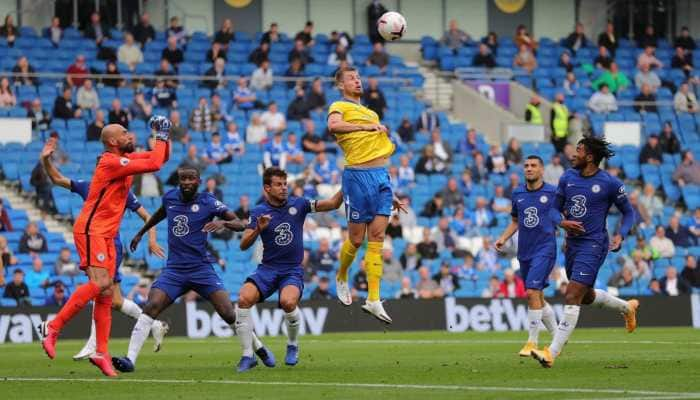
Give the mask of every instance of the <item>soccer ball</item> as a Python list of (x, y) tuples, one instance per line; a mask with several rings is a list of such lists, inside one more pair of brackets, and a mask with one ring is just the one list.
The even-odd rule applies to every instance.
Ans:
[(391, 11), (382, 15), (379, 19), (377, 25), (378, 32), (386, 41), (394, 41), (400, 39), (406, 31), (406, 20), (400, 13)]

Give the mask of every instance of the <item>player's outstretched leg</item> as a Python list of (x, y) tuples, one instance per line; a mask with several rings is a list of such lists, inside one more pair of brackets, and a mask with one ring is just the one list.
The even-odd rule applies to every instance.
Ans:
[(607, 292), (599, 289), (595, 289), (594, 292), (595, 297), (590, 304), (594, 306), (615, 311), (620, 312), (625, 320), (626, 329), (630, 334), (635, 330), (637, 325), (636, 316), (637, 310), (639, 307), (639, 302), (637, 299), (633, 299), (626, 301), (614, 296)]
[(89, 361), (99, 369), (105, 375), (111, 377), (118, 376), (112, 367), (111, 358), (108, 351), (108, 345), (111, 328), (111, 324), (112, 292), (101, 294), (96, 300), (94, 310), (94, 318), (96, 329), (96, 352), (89, 357)]
[(301, 314), (297, 304), (301, 295), (301, 291), (299, 287), (294, 285), (287, 285), (282, 288), (280, 298), (280, 306), (285, 312), (285, 323), (288, 337), (285, 364), (289, 366), (295, 366), (298, 362), (299, 347), (297, 339), (301, 322)]
[(256, 304), (260, 298), (260, 294), (256, 286), (250, 282), (246, 282), (240, 290), (239, 295), (238, 307), (236, 309), (235, 329), (240, 341), (242, 352), (242, 356), (237, 367), (237, 372), (245, 372), (257, 366), (257, 361), (253, 351), (253, 325), (251, 315), (251, 307)]
[(348, 272), (351, 265), (354, 262), (357, 252), (359, 246), (355, 246), (349, 238), (343, 242), (339, 256), (340, 266), (336, 276), (336, 291), (339, 301), (344, 305), (348, 306), (352, 304), (352, 298), (350, 288), (348, 282)]

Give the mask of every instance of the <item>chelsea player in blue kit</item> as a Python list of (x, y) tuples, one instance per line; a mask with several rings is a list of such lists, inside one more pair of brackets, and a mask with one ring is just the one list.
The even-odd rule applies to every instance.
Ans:
[[(140, 230), (130, 244), (131, 251), (135, 250), (144, 233), (166, 218), (168, 223), (168, 253), (167, 266), (151, 287), (144, 310), (133, 329), (126, 357), (112, 359), (113, 366), (121, 372), (133, 372), (138, 354), (150, 331), (155, 318), (179, 297), (190, 290), (194, 290), (202, 297), (209, 300), (221, 318), (234, 328), (235, 312), (228, 293), (212, 265), (214, 261), (207, 249), (207, 234), (220, 229), (225, 222), (212, 220), (216, 217), (225, 220), (227, 228), (241, 232), (245, 227), (245, 222), (237, 219), (234, 213), (224, 204), (207, 192), (197, 192), (201, 181), (198, 170), (191, 167), (182, 167), (177, 170), (179, 181), (179, 187), (164, 194), (161, 206)], [(275, 363), (274, 356), (254, 337), (253, 341), (258, 355), (268, 367), (273, 367)]]
[(297, 197), (288, 197), (287, 173), (276, 167), (270, 167), (263, 172), (263, 188), (265, 201), (251, 210), (249, 223), (244, 232), (240, 245), (241, 250), (249, 249), (260, 235), (263, 246), (263, 259), (256, 271), (248, 277), (239, 294), (238, 306), (236, 310), (236, 331), (240, 339), (243, 354), (238, 366), (238, 372), (244, 372), (258, 365), (253, 354), (252, 339), (253, 327), (250, 309), (257, 303), (265, 300), (279, 290), (279, 305), (285, 312), (285, 318), (288, 340), (285, 364), (292, 366), (297, 364), (299, 351), (297, 337), (301, 320), (300, 312), (297, 307), (304, 288), (302, 261), (304, 252), (303, 239), (303, 224), (308, 213), (336, 210), (342, 203), (342, 192), (338, 192), (331, 199), (315, 201)]
[[(90, 181), (71, 179), (63, 175), (53, 163), (51, 159), (56, 147), (56, 138), (50, 138), (45, 145), (40, 155), (40, 160), (52, 183), (79, 195), (84, 200), (88, 197)], [(114, 239), (116, 254), (116, 272), (113, 280), (112, 293), (112, 308), (134, 319), (138, 319), (142, 312), (141, 308), (131, 300), (123, 297), (120, 288), (121, 276), (119, 269), (123, 256), (123, 248), (119, 235)], [(93, 319), (89, 339), (80, 352), (73, 356), (75, 361), (86, 359), (96, 352), (96, 334), (95, 323)], [(150, 214), (140, 203), (134, 194), (130, 191), (125, 207), (138, 215), (145, 221), (150, 218)], [(155, 320), (152, 331), (155, 342), (154, 351), (159, 351), (164, 337), (169, 329), (168, 323)], [(155, 230), (149, 230), (149, 251), (164, 259), (163, 251), (157, 243)]]
[(501, 252), (506, 241), (518, 231), (518, 245), (517, 256), (520, 266), (521, 275), (525, 282), (528, 300), (528, 341), (518, 354), (523, 357), (531, 357), (531, 351), (537, 349), (540, 321), (544, 324), (548, 331), (553, 334), (556, 327), (556, 318), (553, 308), (544, 300), (543, 289), (547, 287), (550, 274), (556, 261), (556, 229), (562, 219), (558, 210), (554, 207), (556, 191), (556, 187), (543, 182), (544, 166), (543, 160), (538, 156), (532, 155), (527, 157), (524, 163), (524, 172), (526, 184), (515, 189), (512, 194), (512, 221), (494, 245)]
[[(634, 223), (634, 212), (627, 197), (624, 185), (620, 180), (599, 168), (600, 162), (615, 155), (608, 142), (601, 138), (589, 137), (580, 140), (572, 159), (573, 169), (566, 171), (559, 181), (556, 198), (556, 207), (564, 217), (561, 225), (567, 232), (565, 255), (566, 270), (569, 280), (565, 296), (564, 315), (558, 326), (551, 345), (541, 350), (533, 350), (531, 354), (545, 368), (551, 367), (575, 328), (579, 316), (581, 304), (591, 305), (616, 311), (624, 316), (627, 332), (633, 332), (637, 325), (636, 314), (639, 303), (636, 299), (626, 301), (594, 287), (598, 271), (605, 259), (608, 251), (616, 252), (620, 250), (623, 239), (628, 234)], [(622, 221), (618, 232), (609, 240), (607, 228), (607, 216), (613, 203), (622, 213)]]

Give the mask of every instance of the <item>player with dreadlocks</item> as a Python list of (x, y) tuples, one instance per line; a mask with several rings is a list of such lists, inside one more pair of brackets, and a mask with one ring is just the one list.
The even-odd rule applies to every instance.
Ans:
[[(561, 212), (563, 219), (560, 226), (566, 230), (565, 266), (569, 281), (565, 296), (564, 314), (557, 328), (551, 345), (541, 350), (532, 350), (531, 355), (545, 368), (551, 367), (576, 326), (579, 316), (581, 304), (591, 305), (616, 311), (623, 315), (628, 333), (636, 329), (636, 313), (639, 303), (636, 299), (626, 301), (594, 287), (599, 269), (605, 260), (608, 251), (616, 252), (620, 250), (622, 242), (634, 224), (634, 213), (626, 194), (624, 184), (618, 179), (599, 167), (601, 162), (614, 156), (610, 143), (601, 138), (588, 137), (579, 141), (571, 161), (573, 168), (566, 171), (559, 181), (554, 206)], [(609, 240), (607, 228), (607, 216), (613, 203), (622, 212), (622, 222), (618, 231)]]

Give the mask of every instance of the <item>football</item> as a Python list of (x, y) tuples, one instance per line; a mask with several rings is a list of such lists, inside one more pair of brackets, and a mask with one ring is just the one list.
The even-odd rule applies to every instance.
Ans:
[(398, 12), (391, 11), (382, 15), (378, 21), (377, 28), (380, 35), (387, 41), (395, 41), (401, 38), (406, 31), (406, 19)]

